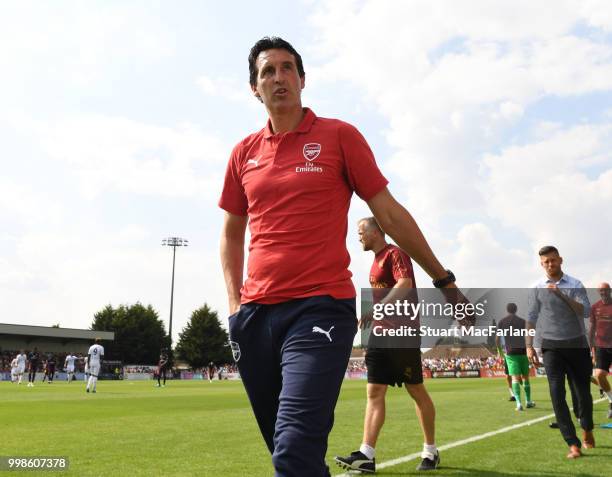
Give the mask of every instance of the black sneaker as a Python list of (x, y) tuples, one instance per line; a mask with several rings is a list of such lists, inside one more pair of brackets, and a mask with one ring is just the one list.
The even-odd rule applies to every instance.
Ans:
[(516, 400), (515, 396), (510, 396), (512, 397), (509, 397), (508, 401), (513, 402), (517, 401)]
[(554, 429), (558, 429), (559, 427), (559, 426), (557, 422), (552, 422), (549, 424), (549, 428)]
[(343, 457), (335, 456), (334, 459), (337, 465), (347, 470), (357, 470), (366, 473), (375, 473), (375, 458), (369, 460), (361, 451), (356, 451), (351, 453), (349, 457)]
[(420, 471), (424, 471), (435, 470), (438, 466), (440, 462), (440, 459), (439, 452), (436, 452), (436, 453), (433, 460), (428, 458), (423, 458), (423, 459), (419, 465), (417, 466), (416, 470)]

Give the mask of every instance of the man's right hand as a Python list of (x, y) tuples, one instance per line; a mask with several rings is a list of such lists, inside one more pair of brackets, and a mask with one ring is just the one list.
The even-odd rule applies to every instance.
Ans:
[(371, 327), (372, 323), (373, 317), (372, 311), (368, 311), (370, 312), (363, 313), (359, 321), (359, 329), (365, 330), (366, 329), (370, 327)]
[(532, 346), (530, 346), (526, 348), (527, 354), (527, 356), (530, 362), (537, 368), (541, 366), (538, 356), (535, 350)]
[[(440, 289), (446, 301), (454, 306), (461, 304), (466, 305), (470, 303), (461, 290), (457, 287), (455, 283), (451, 283)], [(474, 310), (464, 313), (465, 316), (461, 319), (456, 319), (459, 325), (466, 328), (470, 328), (474, 326), (476, 321), (476, 315)]]

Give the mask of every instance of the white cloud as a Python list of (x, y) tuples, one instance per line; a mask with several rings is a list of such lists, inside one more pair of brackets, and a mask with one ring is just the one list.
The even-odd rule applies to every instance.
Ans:
[(230, 148), (214, 136), (189, 123), (172, 128), (141, 123), (130, 119), (93, 114), (83, 114), (46, 121), (36, 121), (23, 118), (19, 121), (13, 121), (13, 127), (17, 132), (27, 131), (52, 160), (58, 161), (73, 177), (83, 196), (90, 199), (109, 189), (148, 195), (172, 197), (212, 197), (219, 193), (222, 171)]
[[(531, 111), (542, 98), (574, 99), (586, 94), (612, 91), (612, 45), (601, 30), (609, 27), (610, 2), (543, 1), (493, 2), (483, 0), (465, 3), (447, 2), (344, 1), (322, 3), (312, 19), (319, 40), (312, 49), (325, 59), (315, 73), (318, 82), (339, 81), (355, 83), (364, 93), (361, 100), (373, 104), (388, 121), (387, 140), (396, 151), (383, 165), (395, 191), (422, 224), (436, 249), (448, 252), (447, 244), (438, 238), (459, 233), (454, 245), (462, 250), (454, 259), (466, 270), (473, 266), (480, 270), (482, 261), (468, 247), (464, 236), (476, 236), (499, 255), (504, 253), (495, 246), (500, 229), (461, 228), (456, 224), (478, 221), (478, 217), (496, 220), (516, 230), (534, 246), (541, 241), (566, 238), (568, 248), (584, 262), (593, 251), (586, 253), (586, 244), (602, 247), (601, 237), (586, 240), (581, 254), (577, 250), (587, 224), (593, 221), (594, 204), (608, 199), (609, 177), (607, 127), (587, 125), (566, 130), (556, 117), (532, 119)], [(524, 144), (536, 137), (536, 143), (521, 148), (508, 145), (509, 130), (521, 126), (512, 141)], [(594, 29), (587, 34), (579, 32), (584, 24)], [(546, 210), (555, 207), (550, 216), (554, 224), (546, 220)], [(597, 178), (587, 167), (598, 166)], [(574, 126), (584, 121), (576, 116)]]
[(239, 81), (235, 78), (231, 77), (218, 77), (214, 78), (206, 75), (202, 75), (195, 82), (205, 94), (215, 97), (221, 97), (230, 101), (247, 105), (255, 105), (259, 109), (263, 106), (255, 100), (246, 81)]
[(462, 287), (479, 288), (524, 287), (533, 281), (533, 259), (524, 250), (508, 248), (499, 243), (495, 238), (490, 228), (481, 223), (474, 223), (463, 226), (457, 236), (457, 248), (450, 261), (460, 277), (459, 282)]
[(499, 155), (489, 155), (484, 158), (485, 171), (483, 187), (488, 213), (506, 225), (523, 231), (530, 239), (535, 250), (545, 244), (555, 244), (578, 263), (611, 268), (610, 257), (599, 255), (606, 247), (606, 238), (612, 234), (612, 218), (603, 211), (612, 201), (612, 124), (599, 126), (576, 126), (570, 129), (559, 131), (546, 139), (525, 145), (505, 148)]
[[(589, 38), (572, 36), (571, 31), (580, 20), (578, 2), (492, 2), (446, 3), (367, 1), (326, 3), (312, 19), (321, 40), (315, 48), (328, 59), (316, 74), (318, 79), (350, 81), (359, 85), (365, 92), (364, 101), (374, 101), (390, 123), (389, 140), (406, 158), (424, 157), (433, 162), (432, 169), (440, 169), (439, 158), (446, 167), (457, 161), (456, 154), (467, 152), (470, 163), (477, 159), (465, 144), (486, 145), (496, 138), (496, 132), (507, 126), (507, 121), (520, 119), (527, 107), (543, 97), (553, 95), (573, 95), (612, 89), (612, 45)], [(444, 189), (454, 186), (448, 182), (444, 182)]]
[(612, 8), (609, 1), (605, 0), (586, 0), (579, 2), (579, 6), (582, 15), (590, 26), (601, 28), (608, 32), (612, 32)]
[(6, 99), (14, 99), (15, 94), (24, 100), (34, 85), (37, 90), (49, 82), (61, 87), (89, 89), (97, 85), (117, 79), (125, 69), (151, 63), (172, 54), (174, 50), (173, 37), (161, 18), (157, 17), (151, 9), (120, 3), (67, 1), (48, 3), (25, 0), (3, 4), (0, 20), (0, 67), (3, 72), (3, 83), (13, 87), (4, 89), (0, 93), (6, 93)]
[[(137, 300), (151, 304), (168, 319), (171, 255), (159, 243), (164, 234), (190, 229), (194, 245), (177, 268), (177, 286), (175, 300), (175, 334), (193, 310), (206, 301), (222, 310), (226, 308), (219, 272), (217, 248), (201, 240), (204, 231), (219, 229), (221, 215), (213, 205), (218, 197), (229, 147), (214, 136), (189, 123), (168, 127), (157, 126), (128, 119), (97, 114), (65, 115), (52, 120), (34, 120), (24, 114), (5, 113), (1, 119), (4, 126), (17, 136), (27, 137), (37, 157), (31, 163), (42, 165), (54, 174), (41, 182), (42, 188), (22, 183), (29, 177), (17, 174), (0, 178), (0, 213), (3, 227), (11, 232), (0, 237), (0, 241), (11, 251), (0, 262), (2, 269), (0, 308), (11, 311), (10, 322), (47, 324), (59, 321), (63, 326), (88, 327), (94, 312), (107, 304), (133, 303)], [(141, 205), (127, 210), (116, 204), (118, 196), (136, 202), (145, 195), (149, 203), (144, 210)], [(167, 212), (168, 199), (186, 199), (178, 207), (170, 216)], [(202, 284), (210, 284), (207, 291)]]
[(19, 226), (26, 226), (31, 227), (55, 224), (59, 223), (64, 215), (64, 208), (54, 197), (50, 196), (48, 191), (35, 190), (31, 185), (27, 184), (16, 183), (6, 176), (0, 178), (0, 214), (4, 220), (12, 220)]
[(523, 107), (517, 104), (510, 101), (507, 101), (502, 103), (499, 107), (499, 111), (502, 117), (506, 119), (511, 120), (516, 119), (523, 115), (524, 109)]

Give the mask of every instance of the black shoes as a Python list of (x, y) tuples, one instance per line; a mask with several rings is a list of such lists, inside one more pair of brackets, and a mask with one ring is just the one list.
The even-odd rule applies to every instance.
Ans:
[[(368, 459), (361, 451), (355, 451), (347, 457), (342, 457), (336, 456), (334, 459), (338, 466), (339, 466), (346, 470), (356, 470), (365, 473), (375, 473), (375, 459)], [(428, 458), (423, 458), (421, 462), (417, 467), (416, 470), (423, 471), (435, 470), (438, 466), (440, 462), (439, 452), (436, 452), (432, 459)]]
[(369, 460), (363, 453), (359, 451), (355, 451), (350, 454), (350, 456), (346, 457), (335, 456), (334, 459), (337, 465), (347, 470), (357, 470), (366, 473), (375, 473), (375, 458)]
[(436, 452), (436, 453), (433, 460), (428, 458), (423, 458), (422, 462), (417, 466), (416, 470), (421, 471), (435, 470), (438, 466), (440, 462), (440, 459), (439, 452)]
[(511, 396), (508, 400), (508, 401), (513, 402), (517, 401), (516, 400), (515, 396)]

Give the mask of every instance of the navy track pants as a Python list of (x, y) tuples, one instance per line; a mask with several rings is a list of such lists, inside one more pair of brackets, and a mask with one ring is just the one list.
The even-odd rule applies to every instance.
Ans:
[(354, 299), (337, 300), (329, 296), (316, 296), (270, 305), (253, 303), (243, 304), (238, 312), (229, 317), (230, 344), (259, 427), (270, 452), (277, 477), (326, 477), (330, 474), (325, 462), (328, 436), (333, 426), (334, 410), (350, 356), (357, 325)]

